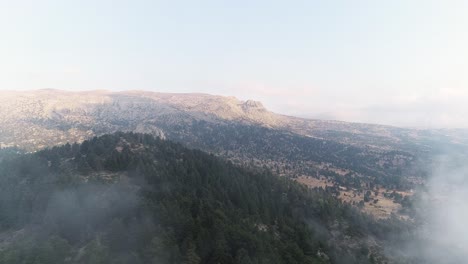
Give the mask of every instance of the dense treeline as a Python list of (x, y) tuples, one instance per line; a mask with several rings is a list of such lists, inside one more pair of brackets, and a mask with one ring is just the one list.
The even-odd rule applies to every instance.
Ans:
[(407, 227), (394, 219), (378, 222), (360, 213), (348, 205), (340, 202), (324, 189), (310, 190), (286, 178), (278, 177), (267, 171), (253, 171), (240, 168), (201, 151), (188, 149), (178, 144), (141, 134), (118, 133), (93, 139), (80, 144), (67, 145), (17, 157), (5, 158), (0, 163), (0, 263), (216, 263), (383, 263), (385, 259), (378, 244), (368, 242), (368, 237), (383, 239), (391, 233), (403, 233)]
[[(284, 167), (288, 175), (305, 175), (314, 176), (318, 172), (334, 180), (340, 177), (331, 170), (317, 169), (317, 164), (329, 164), (334, 168), (339, 168), (351, 171), (355, 176), (355, 180), (362, 184), (371, 183), (391, 189), (410, 189), (414, 187), (404, 175), (424, 176), (425, 171), (419, 166), (417, 157), (407, 151), (376, 149), (366, 146), (358, 146), (343, 144), (334, 141), (300, 135), (285, 131), (258, 126), (235, 123), (226, 123), (216, 124), (204, 121), (194, 121), (189, 125), (174, 127), (166, 125), (161, 126), (167, 132), (167, 136), (172, 140), (221, 155), (232, 160), (238, 160), (243, 166), (248, 165), (248, 161), (259, 160), (275, 172), (275, 167)], [(352, 184), (343, 183), (352, 188)]]

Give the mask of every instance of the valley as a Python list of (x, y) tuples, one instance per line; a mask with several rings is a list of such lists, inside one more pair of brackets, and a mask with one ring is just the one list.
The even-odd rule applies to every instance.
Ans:
[[(463, 161), (468, 152), (464, 131), (422, 130), (375, 125), (304, 119), (276, 114), (267, 110), (261, 103), (205, 94), (166, 94), (134, 91), (122, 92), (70, 92), (55, 90), (41, 90), (26, 92), (5, 92), (0, 97), (0, 158), (3, 202), (0, 206), (2, 229), (0, 243), (5, 253), (0, 255), (0, 263), (45, 249), (31, 247), (39, 237), (46, 236), (48, 249), (60, 246), (63, 255), (48, 254), (62, 260), (66, 255), (69, 263), (81, 263), (95, 256), (111, 261), (124, 253), (126, 263), (137, 263), (162, 258), (164, 264), (190, 260), (211, 264), (214, 258), (221, 258), (223, 263), (251, 263), (239, 260), (245, 258), (255, 263), (272, 263), (273, 250), (283, 250), (284, 258), (277, 258), (278, 263), (409, 263), (400, 248), (403, 241), (416, 234), (424, 219), (416, 206), (424, 197), (426, 185), (432, 172), (430, 167), (448, 148)], [(71, 209), (82, 210), (86, 217), (98, 211), (90, 202), (107, 209), (124, 192), (123, 211), (104, 211), (91, 226), (81, 226), (62, 214), (75, 214), (66, 204), (51, 227), (48, 214), (51, 206), (61, 208), (47, 190), (60, 197), (60, 202), (72, 199)], [(127, 245), (113, 245), (108, 238), (116, 235), (125, 240), (128, 232), (135, 232), (138, 243), (154, 243), (155, 253), (146, 252), (144, 246), (132, 248)], [(208, 233), (220, 228), (228, 233), (216, 238), (229, 246), (222, 253), (212, 245), (204, 249)], [(151, 238), (136, 234), (141, 231), (131, 221), (142, 224), (145, 230), (164, 232), (165, 236)], [(253, 230), (255, 235), (247, 240), (254, 244), (240, 246), (235, 238)], [(201, 222), (200, 213), (220, 221), (231, 219), (227, 226), (215, 222)], [(165, 212), (164, 217), (152, 215), (150, 222), (146, 223), (147, 211), (155, 213), (156, 208)], [(76, 228), (92, 229), (84, 238), (70, 231)], [(275, 245), (275, 249), (262, 245), (257, 241), (269, 241)], [(205, 205), (222, 200), (223, 206)], [(155, 228), (154, 224), (164, 220), (165, 225)], [(239, 220), (235, 215), (236, 211), (245, 213)], [(274, 243), (282, 231), (286, 237)], [(151, 200), (150, 205), (141, 203), (142, 198)], [(47, 233), (37, 232), (45, 224)], [(249, 230), (238, 227), (248, 222)], [(170, 233), (173, 229), (185, 231), (178, 234)], [(262, 247), (261, 252), (245, 247)], [(236, 178), (232, 179), (225, 178), (233, 173)], [(388, 250), (396, 250), (394, 254), (388, 255)], [(264, 199), (273, 199), (271, 205)], [(167, 199), (175, 199), (172, 205)], [(120, 253), (119, 248), (129, 251)]]
[[(452, 136), (446, 131), (415, 130), (368, 124), (357, 124), (334, 121), (310, 120), (276, 114), (269, 111), (259, 102), (239, 100), (233, 97), (214, 96), (205, 94), (167, 94), (135, 91), (121, 92), (96, 91), (90, 92), (70, 92), (55, 90), (41, 90), (28, 92), (2, 92), (0, 99), (0, 143), (2, 148), (13, 147), (27, 151), (36, 151), (48, 147), (83, 141), (92, 137), (122, 131), (130, 131), (150, 134), (182, 143), (190, 147), (210, 152), (245, 167), (267, 168), (277, 174), (292, 178), (304, 177), (318, 181), (309, 186), (325, 186), (338, 197), (354, 205), (364, 201), (364, 193), (378, 190), (406, 192), (404, 196), (410, 195), (409, 191), (422, 185), (427, 174), (424, 164), (429, 163), (442, 150), (440, 146), (454, 146), (462, 152), (466, 151), (463, 134), (459, 132)], [(383, 197), (380, 193), (377, 204), (365, 202), (362, 210), (378, 217), (388, 217), (392, 214), (398, 214), (401, 205), (392, 198)]]
[(399, 232), (399, 228), (381, 229), (387, 224), (361, 214), (351, 206), (341, 203), (324, 190), (310, 190), (287, 178), (274, 175), (267, 171), (253, 171), (239, 167), (201, 151), (188, 149), (179, 144), (142, 134), (117, 133), (94, 138), (81, 144), (66, 145), (29, 154), (10, 156), (0, 161), (0, 263), (44, 262), (49, 263), (85, 263), (225, 263), (229, 264), (268, 263), (383, 263), (387, 258), (383, 252), (387, 232)]

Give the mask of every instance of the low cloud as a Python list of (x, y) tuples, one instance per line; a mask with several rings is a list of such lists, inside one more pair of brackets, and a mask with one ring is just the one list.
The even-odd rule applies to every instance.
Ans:
[(410, 259), (413, 264), (465, 263), (468, 258), (468, 210), (468, 166), (464, 164), (465, 157), (452, 154), (440, 157), (434, 165), (432, 172), (425, 189), (420, 191), (418, 196), (415, 200), (414, 205), (418, 227), (411, 236), (409, 240), (403, 241), (401, 245), (395, 250), (388, 253), (393, 256), (397, 255), (404, 259)]

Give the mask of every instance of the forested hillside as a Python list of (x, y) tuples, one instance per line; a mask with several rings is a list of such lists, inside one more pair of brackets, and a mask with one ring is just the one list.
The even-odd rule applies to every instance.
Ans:
[(405, 234), (409, 225), (394, 219), (377, 221), (342, 203), (324, 189), (309, 189), (285, 177), (277, 177), (267, 170), (247, 170), (200, 151), (188, 149), (181, 145), (142, 134), (119, 133), (95, 138), (80, 144), (66, 145), (30, 154), (9, 153), (0, 159), (0, 263), (220, 263), (387, 263), (382, 246), (389, 241), (389, 234)]
[[(210, 151), (235, 162), (246, 166), (253, 165), (259, 167), (265, 166), (279, 174), (292, 177), (302, 175), (314, 176), (319, 175), (326, 176), (335, 181), (343, 180), (353, 182), (345, 185), (361, 186), (364, 182), (396, 189), (409, 188), (413, 186), (406, 176), (416, 176), (421, 177), (425, 174), (421, 167), (417, 166), (424, 154), (416, 155), (406, 151), (380, 151), (367, 146), (352, 146), (333, 141), (298, 135), (284, 130), (278, 130), (257, 126), (232, 123), (222, 124), (213, 124), (202, 121), (195, 121), (185, 128), (177, 130), (162, 126), (168, 131), (167, 136), (173, 140), (198, 148)], [(345, 171), (348, 177), (339, 177), (338, 170)]]
[(424, 185), (431, 170), (426, 164), (431, 164), (442, 154), (456, 151), (468, 156), (466, 131), (405, 129), (387, 126), (307, 119), (281, 115), (268, 111), (260, 102), (239, 100), (235, 98), (202, 94), (176, 94), (139, 91), (111, 92), (107, 91), (73, 92), (46, 89), (37, 91), (13, 92), (2, 92), (0, 98), (0, 149), (16, 147), (20, 150), (33, 152), (44, 148), (76, 142), (102, 135), (122, 131), (151, 134), (211, 153), (243, 167), (269, 169), (275, 174), (292, 178), (312, 188), (319, 187), (331, 189), (334, 195), (379, 218), (389, 218), (393, 213), (406, 218), (405, 206), (415, 190)]

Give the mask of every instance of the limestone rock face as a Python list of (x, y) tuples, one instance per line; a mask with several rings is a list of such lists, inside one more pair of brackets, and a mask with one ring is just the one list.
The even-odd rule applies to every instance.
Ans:
[(226, 97), (203, 94), (173, 94), (138, 91), (116, 92), (103, 91), (71, 92), (47, 89), (34, 91), (16, 92), (0, 92), (0, 141), (1, 147), (16, 146), (30, 150), (40, 149), (44, 147), (69, 142), (78, 142), (93, 136), (120, 131), (133, 131), (143, 133), (149, 133), (165, 138), (165, 132), (161, 127), (178, 124), (182, 125), (190, 123), (194, 120), (212, 122), (238, 122), (263, 125), (273, 127), (280, 123), (282, 117), (266, 110), (261, 103), (252, 101), (244, 102), (233, 97)]
[[(309, 137), (320, 138), (347, 144), (387, 150), (404, 148), (407, 141), (415, 142), (443, 134), (448, 134), (450, 131), (430, 131), (399, 128), (377, 125), (350, 123), (337, 121), (315, 120), (286, 116), (274, 113), (266, 109), (261, 102), (251, 100), (243, 101), (236, 98), (197, 93), (187, 94), (163, 93), (140, 91), (113, 92), (107, 91), (89, 91), (77, 92), (46, 89), (31, 91), (0, 91), (0, 147), (16, 146), (29, 150), (36, 150), (49, 146), (71, 142), (79, 142), (90, 137), (118, 131), (131, 131), (154, 134), (165, 138), (172, 129), (186, 126), (196, 121), (208, 122), (212, 124), (231, 122), (283, 130)], [(467, 137), (462, 133), (457, 133), (455, 138), (458, 143), (468, 144)]]

